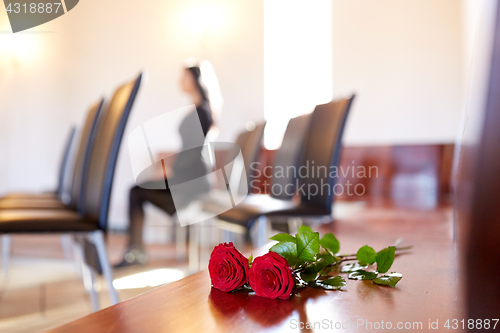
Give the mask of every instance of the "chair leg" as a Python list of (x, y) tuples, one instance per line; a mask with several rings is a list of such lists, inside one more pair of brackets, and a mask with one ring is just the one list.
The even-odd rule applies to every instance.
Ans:
[(201, 228), (204, 231), (200, 233), (200, 269), (204, 269), (208, 267), (210, 256), (212, 250), (213, 238), (213, 225), (212, 220), (207, 220), (199, 223)]
[(113, 285), (113, 277), (110, 264), (107, 257), (106, 250), (104, 242), (103, 231), (99, 230), (92, 233), (91, 236), (95, 245), (96, 246), (100, 264), (105, 278), (108, 285), (109, 294), (110, 296), (112, 306), (113, 305), (118, 303), (118, 298), (117, 293)]
[(257, 239), (256, 243), (257, 247), (259, 247), (264, 246), (267, 240), (268, 228), (267, 218), (266, 216), (262, 216), (258, 218), (257, 223)]
[(64, 258), (67, 259), (71, 259), (72, 257), (71, 250), (72, 244), (72, 240), (70, 235), (62, 235), (61, 238), (61, 245), (63, 250)]
[(189, 271), (192, 273), (199, 271), (199, 265), (200, 261), (199, 254), (199, 229), (197, 224), (193, 224), (189, 226)]
[(99, 301), (96, 289), (95, 290), (95, 285), (96, 281), (95, 276), (93, 269), (85, 265), (86, 267), (88, 277), (87, 278), (89, 282), (90, 286), (90, 290), (89, 291), (92, 309), (93, 312), (99, 311), (100, 307), (99, 305)]
[(231, 242), (232, 240), (232, 233), (230, 231), (226, 230), (222, 230), (222, 242), (227, 243)]
[(303, 223), (302, 224), (302, 219), (298, 217), (292, 217), (287, 220), (289, 234), (293, 235), (297, 233), (299, 228)]
[(1, 236), (2, 246), (2, 273), (5, 277), (6, 276), (8, 275), (9, 267), (10, 256), (11, 240), (11, 236), (7, 234), (5, 234)]
[(73, 251), (74, 261), (75, 259), (76, 271), (78, 276), (83, 279), (83, 271), (82, 266), (84, 263), (83, 252), (77, 236), (72, 236), (71, 238)]
[(187, 227), (182, 227), (176, 223), (178, 223), (177, 220), (175, 225), (176, 235), (176, 257), (178, 261), (182, 261), (186, 259), (186, 249)]
[(85, 290), (89, 293), (91, 303), (92, 311), (95, 312), (99, 310), (99, 304), (98, 297), (97, 293), (95, 289), (95, 277), (93, 271), (85, 262), (83, 251), (82, 239), (76, 236), (73, 243), (74, 247), (75, 259), (80, 265), (79, 271), (80, 271)]

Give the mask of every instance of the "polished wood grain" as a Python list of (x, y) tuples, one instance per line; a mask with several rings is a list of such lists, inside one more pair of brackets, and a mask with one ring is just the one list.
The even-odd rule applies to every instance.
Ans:
[[(302, 290), (287, 301), (266, 299), (244, 292), (224, 293), (211, 288), (207, 271), (201, 272), (100, 311), (56, 329), (50, 332), (238, 332), (266, 332), (293, 331), (295, 322), (320, 322), (324, 320), (342, 323), (359, 320), (397, 324), (399, 322), (422, 322), (423, 331), (428, 331), (429, 322), (439, 321), (440, 331), (447, 319), (463, 319), (462, 298), (458, 288), (459, 278), (457, 271), (457, 251), (452, 239), (451, 209), (445, 208), (424, 212), (376, 208), (358, 214), (354, 217), (322, 226), (321, 233), (334, 232), (341, 241), (341, 251), (350, 253), (366, 243), (377, 249), (393, 244), (399, 236), (405, 238), (404, 244), (414, 244), (412, 252), (397, 257), (392, 269), (402, 273), (404, 277), (395, 288), (379, 286), (369, 281), (348, 281), (343, 291), (326, 291), (308, 288)], [(346, 331), (373, 331), (370, 327), (360, 326), (357, 330), (350, 326)], [(263, 248), (253, 254), (262, 254), (267, 248)]]

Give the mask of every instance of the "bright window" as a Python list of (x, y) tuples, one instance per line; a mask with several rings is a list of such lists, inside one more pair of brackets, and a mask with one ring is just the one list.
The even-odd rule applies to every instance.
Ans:
[(279, 147), (289, 119), (296, 116), (310, 112), (318, 104), (329, 102), (332, 98), (332, 5), (331, 0), (316, 0), (312, 1), (296, 0), (264, 0), (264, 116), (268, 123), (265, 134), (265, 146), (269, 149), (274, 149)]

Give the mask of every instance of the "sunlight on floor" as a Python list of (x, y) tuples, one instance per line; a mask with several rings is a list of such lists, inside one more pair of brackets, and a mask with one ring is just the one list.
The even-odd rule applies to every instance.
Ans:
[(157, 269), (151, 271), (143, 272), (131, 275), (117, 279), (113, 281), (113, 285), (115, 288), (120, 290), (125, 289), (130, 289), (150, 287), (154, 287), (179, 280), (185, 277), (186, 273), (181, 270), (175, 269)]

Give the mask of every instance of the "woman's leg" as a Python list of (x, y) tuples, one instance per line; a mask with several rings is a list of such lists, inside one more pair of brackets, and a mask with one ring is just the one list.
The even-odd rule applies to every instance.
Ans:
[(152, 191), (135, 186), (130, 190), (129, 197), (129, 242), (128, 249), (142, 249), (142, 231), (144, 220), (144, 210), (143, 205), (145, 201), (145, 191)]
[(129, 243), (129, 249), (143, 249), (142, 241), (144, 218), (144, 210), (143, 206), (145, 202), (150, 202), (161, 209), (162, 209), (170, 215), (173, 215), (176, 211), (171, 194), (169, 190), (158, 190), (146, 189), (135, 186), (130, 190), (129, 199), (129, 216), (130, 220), (129, 231), (130, 238)]

